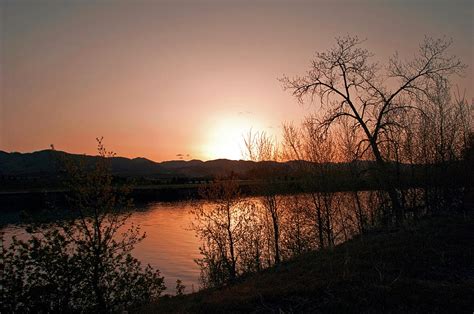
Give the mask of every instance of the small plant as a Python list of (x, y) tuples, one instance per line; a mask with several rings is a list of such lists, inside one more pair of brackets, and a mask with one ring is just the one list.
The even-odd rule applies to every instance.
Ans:
[(165, 289), (163, 276), (149, 265), (142, 267), (141, 263), (130, 254), (134, 246), (145, 238), (138, 226), (127, 225), (131, 203), (127, 196), (128, 187), (120, 190), (113, 186), (109, 162), (109, 157), (114, 156), (103, 147), (102, 139), (97, 139), (99, 156), (95, 165), (87, 165), (66, 159), (62, 161), (68, 194), (68, 201), (70, 209), (73, 213), (70, 218), (47, 224), (40, 224), (29, 230), (29, 239), (25, 241), (13, 238), (11, 244), (3, 251), (2, 302), (2, 312), (115, 312), (139, 305), (158, 298)]
[(181, 283), (183, 282), (179, 279), (177, 279), (176, 282), (176, 295), (179, 296), (183, 295), (185, 290), (186, 286)]

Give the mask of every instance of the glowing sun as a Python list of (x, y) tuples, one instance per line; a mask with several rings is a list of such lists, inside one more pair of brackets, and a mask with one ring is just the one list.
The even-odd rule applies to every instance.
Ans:
[(255, 130), (261, 128), (261, 124), (255, 121), (251, 121), (247, 116), (239, 116), (237, 117), (233, 117), (219, 118), (216, 122), (209, 125), (208, 141), (204, 148), (204, 151), (207, 158), (212, 159), (217, 159), (222, 158), (235, 160), (244, 159), (243, 153), (244, 151), (244, 137), (251, 129)]

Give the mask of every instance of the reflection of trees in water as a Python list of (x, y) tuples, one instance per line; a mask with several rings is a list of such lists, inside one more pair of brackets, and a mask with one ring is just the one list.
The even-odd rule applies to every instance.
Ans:
[[(447, 53), (452, 43), (444, 39), (425, 38), (412, 60), (401, 60), (396, 53), (383, 68), (371, 61), (372, 55), (357, 37), (338, 38), (335, 46), (327, 51), (317, 53), (305, 75), (293, 78), (285, 77), (281, 81), (299, 101), (317, 102), (317, 110), (305, 118), (301, 126), (286, 124), (283, 129), (283, 144), (280, 148), (274, 139), (261, 132), (251, 133), (245, 138), (246, 156), (250, 160), (267, 162), (268, 166), (259, 172), (263, 182), (260, 186), (258, 201), (253, 204), (258, 218), (241, 220), (237, 210), (235, 227), (238, 232), (253, 231), (252, 246), (246, 243), (252, 237), (242, 237), (237, 255), (233, 255), (234, 273), (241, 275), (248, 271), (241, 264), (249, 254), (246, 248), (251, 248), (258, 267), (271, 266), (308, 250), (329, 248), (371, 228), (383, 226), (398, 226), (421, 217), (462, 208), (463, 187), (470, 178), (462, 170), (467, 164), (472, 136), (469, 126), (470, 110), (465, 99), (459, 94), (453, 99), (449, 80), (454, 75), (461, 74), (465, 67), (458, 58)], [(293, 176), (299, 179), (299, 190), (311, 193), (283, 197), (277, 195), (270, 161), (294, 160)], [(343, 161), (349, 166), (348, 193), (335, 193), (342, 183), (333, 178), (333, 165)], [(359, 192), (356, 185), (360, 176), (368, 177), (380, 191)], [(204, 259), (199, 262), (204, 272), (213, 273)], [(228, 251), (228, 243), (222, 243), (217, 247), (223, 252)], [(213, 242), (213, 238), (200, 233), (202, 241)], [(208, 246), (203, 254), (213, 254), (212, 247)], [(206, 283), (211, 286), (223, 284), (211, 280)], [(217, 223), (212, 230), (217, 232), (223, 227)], [(227, 185), (230, 181), (217, 181), (217, 185)], [(209, 206), (208, 211), (213, 212), (216, 208)]]
[[(230, 179), (216, 182), (206, 190), (207, 202), (194, 208), (195, 222), (193, 226), (202, 242), (201, 251), (202, 257), (197, 261), (201, 269), (202, 283), (204, 287), (220, 286), (233, 281), (240, 276), (257, 271), (277, 264), (274, 253), (275, 244), (274, 229), (271, 213), (267, 210), (264, 196), (249, 198), (241, 197), (237, 186)], [(308, 194), (274, 195), (280, 209), (279, 226), (280, 230), (279, 243), (281, 260), (286, 260), (312, 250), (324, 248), (330, 248), (370, 229), (380, 226), (384, 219), (383, 214), (390, 205), (390, 199), (385, 191), (332, 192), (330, 193), (316, 192)], [(412, 220), (427, 213), (417, 211), (423, 207), (424, 191), (420, 189), (405, 189), (403, 202), (407, 212), (406, 219)], [(315, 205), (323, 207), (319, 215), (315, 209)], [(315, 203), (315, 198), (320, 198), (321, 202)], [(331, 200), (325, 202), (325, 198)]]

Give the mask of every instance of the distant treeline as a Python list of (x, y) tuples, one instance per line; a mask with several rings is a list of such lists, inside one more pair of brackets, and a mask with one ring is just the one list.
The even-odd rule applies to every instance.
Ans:
[[(380, 185), (370, 174), (373, 162), (364, 162), (331, 164), (326, 175), (330, 180), (316, 176), (305, 178), (305, 174), (300, 173), (299, 167), (294, 167), (298, 162), (284, 163), (254, 163), (254, 168), (243, 174), (228, 173), (227, 176), (232, 175), (238, 183), (242, 194), (248, 196), (257, 196), (261, 194), (261, 186), (271, 184), (273, 192), (281, 195), (314, 192), (333, 192), (375, 190), (380, 189)], [(50, 203), (63, 204), (66, 192), (61, 175), (58, 171), (54, 174), (33, 176), (25, 175), (0, 175), (0, 208), (43, 208)], [(225, 177), (224, 173), (220, 176), (192, 177), (179, 176), (168, 178), (156, 178), (115, 175), (113, 179), (114, 185), (132, 184), (131, 197), (138, 202), (151, 200), (170, 201), (177, 201), (201, 198), (199, 191), (201, 187), (211, 184), (216, 177)], [(401, 189), (431, 186), (472, 186), (472, 182), (468, 164), (458, 161), (448, 163), (432, 165), (418, 165), (392, 164), (393, 181)], [(351, 175), (356, 168), (358, 175)], [(308, 180), (312, 182), (311, 186), (307, 184)]]
[[(241, 181), (245, 192), (245, 186), (258, 184), (259, 180), (269, 180), (282, 183), (282, 194), (289, 189), (302, 190), (298, 183), (302, 176), (301, 169), (315, 163), (304, 161), (289, 161), (285, 162), (267, 161), (238, 161), (221, 159), (204, 162), (196, 160), (190, 161), (170, 161), (159, 163), (144, 159), (129, 159), (121, 157), (112, 157), (110, 164), (115, 184), (132, 183), (139, 190), (150, 187), (145, 190), (153, 190), (153, 185), (158, 190), (170, 192), (172, 190), (194, 190), (196, 185), (208, 184), (218, 177), (223, 177), (231, 175)], [(92, 166), (100, 156), (77, 155), (51, 150), (46, 150), (38, 152), (22, 154), (0, 152), (0, 192), (24, 190), (37, 191), (51, 191), (63, 188), (62, 183), (62, 174), (57, 164), (57, 160), (63, 156), (73, 159), (84, 161), (86, 165)], [(394, 179), (400, 187), (416, 186), (422, 184), (429, 173), (431, 184), (446, 182), (446, 174), (450, 177), (456, 177), (456, 184), (463, 182), (469, 183), (469, 172), (464, 164), (457, 161), (434, 164), (413, 164), (391, 163)], [(326, 185), (317, 184), (318, 189), (324, 188), (330, 191), (343, 191), (349, 189), (373, 189), (378, 186), (369, 172), (378, 167), (374, 161), (354, 161), (345, 163), (327, 163), (325, 176), (330, 176), (332, 180), (325, 180)], [(319, 180), (316, 176), (312, 180)], [(440, 178), (433, 181), (436, 177)]]

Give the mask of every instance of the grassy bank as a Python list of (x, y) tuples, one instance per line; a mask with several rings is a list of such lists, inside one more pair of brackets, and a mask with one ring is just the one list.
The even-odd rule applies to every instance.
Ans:
[(141, 308), (138, 312), (199, 312), (203, 313), (218, 312), (398, 312), (434, 312), (471, 313), (474, 309), (474, 261), (473, 254), (474, 232), (474, 218), (470, 215), (461, 217), (445, 217), (431, 218), (414, 225), (388, 231), (374, 231), (365, 236), (358, 237), (331, 250), (312, 252), (260, 273), (242, 279), (236, 283), (218, 290), (208, 290), (183, 296), (162, 298), (158, 303)]

